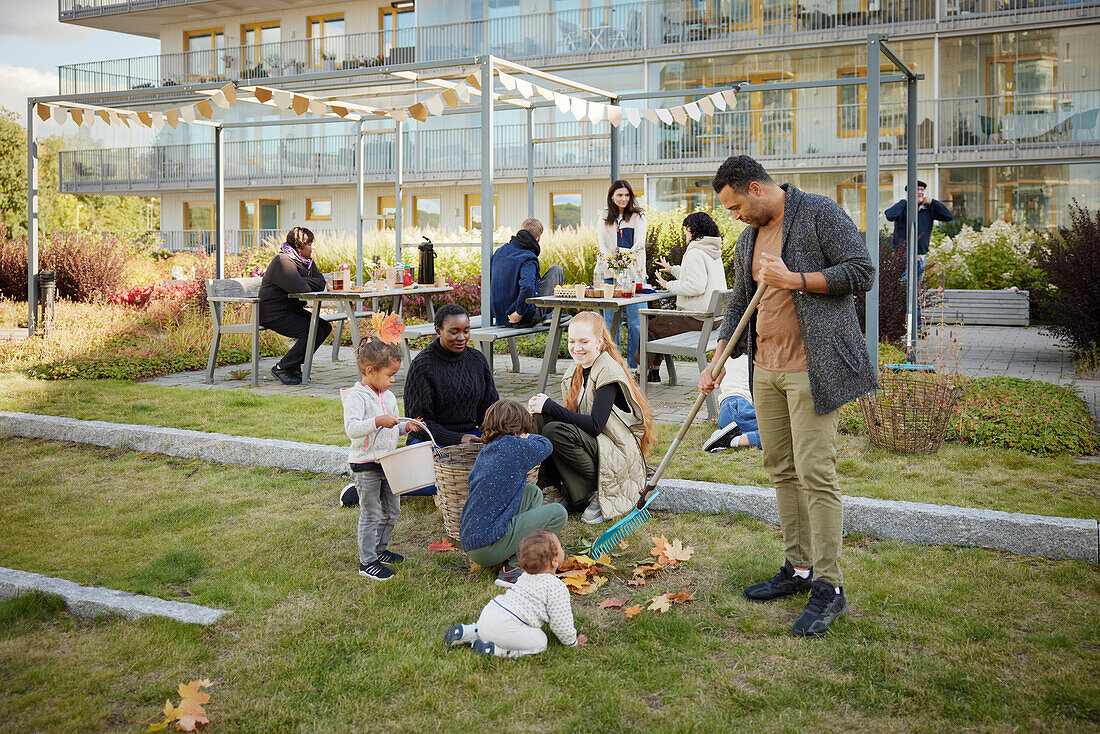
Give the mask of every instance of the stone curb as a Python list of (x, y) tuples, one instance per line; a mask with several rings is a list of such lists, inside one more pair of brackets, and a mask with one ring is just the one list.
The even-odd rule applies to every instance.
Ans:
[[(922, 503), (848, 496), (844, 495), (844, 531), (864, 533), (880, 538), (893, 539), (924, 545), (945, 545), (974, 546), (1008, 551), (1019, 554), (1057, 559), (1072, 559), (1094, 564), (1100, 563), (1100, 528), (1096, 520), (1055, 517)], [(751, 486), (737, 486), (670, 478), (657, 484), (661, 494), (653, 501), (652, 508), (680, 513), (686, 512), (743, 514), (775, 524), (779, 522), (774, 490)]]
[(84, 586), (66, 580), (13, 569), (0, 567), (0, 600), (8, 600), (36, 590), (62, 597), (71, 613), (81, 617), (92, 618), (108, 614), (118, 615), (131, 620), (146, 616), (157, 616), (169, 618), (184, 623), (209, 625), (231, 612), (188, 603), (172, 601), (105, 588)]
[(163, 427), (82, 420), (64, 417), (0, 411), (0, 435), (40, 438), (89, 444), (111, 448), (125, 448), (137, 451), (243, 466), (263, 466), (316, 473), (342, 474), (347, 471), (347, 447), (321, 445), (279, 440), (254, 438)]
[[(951, 506), (844, 496), (845, 530), (926, 545), (950, 544), (991, 548), (1026, 555), (1100, 563), (1100, 528), (1096, 520), (1053, 517)], [(0, 411), (0, 435), (23, 436), (75, 442), (248, 466), (264, 466), (317, 473), (343, 475), (347, 469), (347, 448), (186, 430)], [(738, 486), (669, 478), (660, 482), (661, 493), (652, 507), (679, 513), (737, 513), (778, 524), (774, 490), (750, 486)]]

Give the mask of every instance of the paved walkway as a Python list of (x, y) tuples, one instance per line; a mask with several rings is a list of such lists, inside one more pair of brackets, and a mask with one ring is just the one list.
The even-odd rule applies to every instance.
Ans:
[[(1010, 376), (1061, 384), (1075, 383), (1074, 388), (1088, 404), (1095, 419), (1100, 423), (1100, 380), (1080, 380), (1075, 377), (1071, 355), (1051, 337), (1040, 333), (1039, 327), (946, 326), (933, 328), (921, 345), (922, 360), (931, 360), (932, 354), (944, 354), (949, 368), (957, 354), (958, 373), (970, 376)], [(342, 362), (330, 362), (330, 348), (326, 346), (318, 350), (311, 385), (285, 386), (274, 379), (270, 372), (276, 358), (261, 359), (260, 393), (303, 395), (338, 399), (339, 389), (351, 385), (357, 378), (351, 348), (341, 348)], [(696, 396), (694, 372), (686, 363), (678, 376), (685, 383), (671, 388), (663, 384), (650, 388), (649, 396), (653, 412), (661, 422), (682, 423)], [(510, 362), (506, 355), (496, 355), (495, 374), (498, 390), (503, 397), (525, 400), (534, 393), (541, 360), (521, 356), (521, 373), (512, 373), (507, 368)], [(146, 384), (177, 385), (215, 389), (251, 389), (249, 368), (246, 364), (217, 368), (213, 385), (205, 384), (203, 371), (172, 374), (151, 380)], [(548, 383), (547, 394), (557, 395), (560, 373)], [(403, 393), (405, 369), (393, 389), (400, 399)], [(560, 358), (558, 368), (568, 368), (572, 361)]]

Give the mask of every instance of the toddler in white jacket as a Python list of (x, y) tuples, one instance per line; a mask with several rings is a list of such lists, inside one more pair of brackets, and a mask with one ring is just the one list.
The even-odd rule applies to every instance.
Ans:
[(396, 396), (389, 390), (401, 365), (401, 355), (397, 348), (377, 340), (362, 342), (357, 351), (357, 363), (362, 380), (351, 387), (340, 389), (345, 431), (350, 440), (349, 463), (358, 493), (360, 511), (358, 530), (359, 574), (374, 580), (387, 580), (395, 574), (389, 565), (405, 560), (403, 556), (388, 550), (388, 543), (400, 511), (400, 498), (391, 492), (378, 458), (396, 449), (399, 437), (411, 424), (398, 422)]
[(509, 590), (491, 600), (484, 608), (476, 624), (456, 624), (445, 632), (445, 639), (450, 645), (471, 644), (474, 651), (484, 655), (517, 658), (542, 652), (547, 648), (548, 638), (542, 628), (546, 623), (564, 646), (582, 647), (588, 639), (576, 633), (568, 588), (554, 573), (564, 560), (564, 552), (557, 536), (549, 530), (541, 529), (532, 532), (522, 540), (518, 553), (519, 564), (524, 572)]

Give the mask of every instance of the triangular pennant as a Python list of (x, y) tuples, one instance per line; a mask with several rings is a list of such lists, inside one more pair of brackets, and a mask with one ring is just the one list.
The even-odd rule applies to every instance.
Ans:
[(332, 104), (328, 104), (327, 107), (329, 111), (341, 117), (345, 117), (349, 114), (347, 108), (343, 106), (339, 105)]
[(108, 124), (113, 126), (120, 123), (120, 117), (118, 113), (111, 109), (107, 109), (108, 120)]
[(466, 77), (465, 82), (468, 85), (472, 88), (479, 91), (481, 90), (481, 85), (479, 77), (476, 73), (472, 73)]
[(389, 116), (397, 122), (400, 123), (409, 118), (408, 110), (404, 108), (399, 108), (391, 111)]
[(408, 113), (417, 120), (422, 122), (427, 119), (428, 113), (424, 104), (420, 103), (416, 103), (408, 108)]
[(110, 125), (111, 121), (107, 110), (98, 109), (95, 114), (106, 124)]
[(558, 93), (554, 93), (554, 102), (561, 113), (568, 113), (570, 108), (570, 98), (565, 95)]
[(698, 121), (702, 115), (698, 104), (694, 102), (690, 102), (684, 105), (684, 109), (688, 117), (693, 120)]
[(318, 115), (325, 115), (328, 111), (328, 105), (321, 101), (314, 99), (310, 99), (308, 102), (308, 111), (313, 114)]
[(698, 100), (697, 105), (701, 113), (708, 116), (712, 115), (714, 113), (715, 105), (709, 96)]
[(36, 108), (38, 117), (44, 122), (50, 118), (51, 108), (47, 105), (43, 103), (37, 103)]
[(139, 120), (143, 126), (148, 127), (152, 127), (152, 117), (149, 111), (139, 111), (137, 114)]
[(128, 114), (122, 113), (118, 113), (118, 120), (128, 128), (130, 127), (130, 119)]
[(587, 101), (581, 98), (570, 98), (570, 112), (576, 120), (583, 121), (587, 114)]
[(606, 111), (608, 120), (612, 125), (617, 127), (621, 124), (623, 117), (623, 108), (615, 105), (608, 105)]
[(163, 113), (155, 111), (150, 113), (151, 121), (152, 125), (157, 131), (161, 131), (163, 129), (165, 122), (165, 117)]
[(654, 111), (659, 121), (669, 125), (673, 124), (674, 120), (672, 113), (667, 109), (663, 108), (659, 108)]
[(270, 89), (263, 87), (256, 87), (253, 93), (256, 100), (261, 103), (265, 103), (272, 99), (274, 93)]
[(715, 92), (706, 98), (711, 101), (718, 110), (726, 111), (727, 107), (727, 104), (721, 92)]
[(230, 104), (221, 90), (217, 90), (211, 95), (210, 100), (213, 105), (222, 109), (229, 109), (231, 105)]
[(67, 109), (60, 107), (52, 107), (52, 117), (54, 122), (59, 125), (63, 125), (67, 119)]
[(208, 100), (203, 100), (195, 104), (195, 108), (197, 112), (207, 119), (212, 119), (213, 115), (213, 108), (211, 102)]
[(179, 125), (179, 117), (178, 110), (174, 109), (170, 109), (165, 112), (165, 120), (169, 126), (171, 126), (174, 130)]
[(529, 82), (522, 79), (516, 79), (516, 89), (525, 99), (529, 99), (534, 94), (534, 86)]
[(669, 111), (672, 116), (674, 121), (681, 125), (687, 124), (688, 116), (683, 106), (675, 106), (669, 109)]
[(189, 124), (195, 122), (195, 109), (193, 105), (186, 105), (179, 108), (179, 118), (184, 122)]
[(441, 95), (443, 100), (447, 106), (453, 109), (458, 107), (459, 101), (457, 94), (454, 89), (445, 89)]
[(274, 90), (272, 93), (271, 103), (275, 106), (281, 109), (289, 109), (293, 102), (294, 96), (292, 93), (279, 90)]
[(552, 90), (539, 86), (535, 86), (535, 91), (547, 101), (554, 102), (556, 93)]
[(501, 83), (507, 90), (512, 91), (516, 89), (516, 78), (502, 71), (498, 71), (498, 76)]
[(424, 100), (423, 104), (429, 113), (434, 116), (442, 115), (445, 108), (445, 104), (441, 94), (436, 94)]
[(604, 118), (605, 112), (607, 105), (595, 102), (588, 102), (588, 119), (593, 123), (600, 123)]
[(622, 108), (623, 115), (629, 123), (635, 128), (639, 128), (642, 118), (642, 110), (635, 108), (631, 108)]
[(469, 103), (471, 94), (469, 86), (464, 81), (455, 86), (454, 91), (459, 100), (463, 103)]
[(308, 109), (309, 101), (306, 97), (299, 95), (293, 95), (291, 105), (291, 109), (299, 116), (305, 113)]
[(230, 105), (236, 103), (237, 95), (236, 86), (232, 83), (228, 83), (219, 90)]
[(84, 117), (84, 110), (77, 108), (70, 108), (69, 113), (73, 121), (78, 125), (82, 125)]
[(728, 106), (730, 110), (736, 109), (736, 94), (734, 90), (725, 90), (721, 93)]

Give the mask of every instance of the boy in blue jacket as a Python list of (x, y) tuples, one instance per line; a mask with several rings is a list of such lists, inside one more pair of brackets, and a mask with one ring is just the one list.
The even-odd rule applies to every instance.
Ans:
[(538, 219), (527, 218), (509, 242), (498, 249), (491, 258), (491, 305), (493, 324), (499, 326), (525, 327), (541, 322), (544, 316), (542, 310), (526, 302), (531, 297), (553, 295), (555, 287), (564, 283), (564, 271), (560, 265), (551, 265), (541, 277), (538, 258), (541, 250), (539, 243), (544, 227)]

